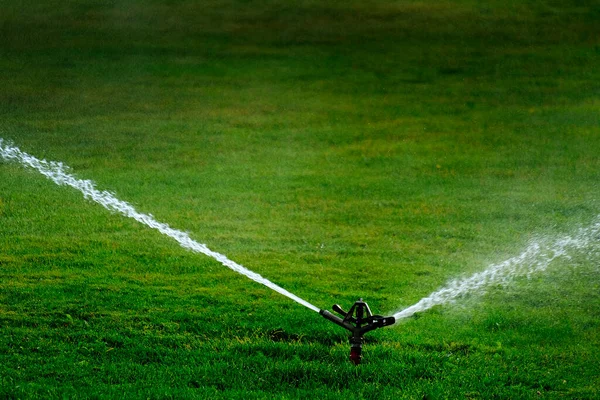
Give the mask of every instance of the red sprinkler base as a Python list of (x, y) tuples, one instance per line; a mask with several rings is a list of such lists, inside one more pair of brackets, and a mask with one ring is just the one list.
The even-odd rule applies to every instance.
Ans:
[(350, 360), (353, 364), (358, 365), (360, 364), (362, 357), (362, 348), (360, 347), (351, 347), (350, 354)]

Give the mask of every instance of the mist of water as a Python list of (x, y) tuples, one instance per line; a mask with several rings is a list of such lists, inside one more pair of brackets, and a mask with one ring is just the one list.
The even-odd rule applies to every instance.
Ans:
[(437, 305), (442, 305), (454, 302), (465, 295), (480, 295), (485, 293), (487, 288), (493, 285), (505, 285), (517, 277), (525, 277), (529, 278), (534, 274), (544, 272), (554, 260), (561, 258), (569, 258), (572, 252), (584, 249), (590, 252), (597, 252), (597, 248), (600, 237), (600, 219), (589, 226), (578, 229), (574, 235), (566, 235), (557, 239), (543, 239), (532, 241), (522, 253), (497, 264), (493, 264), (483, 271), (466, 278), (451, 281), (447, 285), (423, 298), (413, 305), (398, 311), (393, 315), (397, 321), (411, 316), (416, 313), (428, 310)]
[(111, 211), (133, 219), (177, 241), (182, 247), (197, 253), (201, 253), (215, 259), (223, 265), (281, 294), (314, 311), (319, 313), (319, 308), (293, 294), (258, 274), (231, 260), (224, 255), (211, 250), (204, 244), (199, 243), (194, 240), (186, 233), (173, 228), (166, 224), (158, 221), (151, 215), (139, 212), (130, 204), (117, 198), (111, 192), (96, 189), (94, 182), (77, 178), (68, 172), (69, 168), (60, 162), (41, 160), (24, 152), (0, 138), (0, 155), (4, 160), (17, 162), (24, 166), (34, 169), (58, 185), (69, 186), (81, 192), (85, 198), (94, 201)]

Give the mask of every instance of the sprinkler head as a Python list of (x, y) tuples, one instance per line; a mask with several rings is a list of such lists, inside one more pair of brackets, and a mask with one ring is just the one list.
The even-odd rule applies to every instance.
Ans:
[(344, 318), (340, 318), (327, 310), (320, 310), (319, 312), (323, 317), (348, 330), (352, 333), (350, 340), (351, 349), (350, 352), (350, 360), (356, 365), (360, 364), (362, 357), (362, 347), (364, 340), (363, 335), (368, 332), (375, 329), (391, 325), (395, 323), (395, 317), (385, 317), (378, 315), (373, 315), (368, 305), (361, 299), (355, 302), (347, 313), (337, 304), (333, 305), (332, 309)]

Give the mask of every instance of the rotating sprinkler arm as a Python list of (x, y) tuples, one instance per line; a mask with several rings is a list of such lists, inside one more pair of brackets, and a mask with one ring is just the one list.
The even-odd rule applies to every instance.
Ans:
[(325, 318), (346, 329), (352, 333), (350, 339), (351, 349), (350, 358), (353, 363), (357, 365), (361, 362), (362, 345), (364, 341), (363, 335), (368, 332), (375, 329), (391, 325), (395, 323), (395, 317), (385, 317), (378, 315), (372, 315), (370, 307), (361, 299), (353, 304), (349, 312), (346, 312), (337, 304), (332, 307), (334, 311), (343, 316), (343, 318), (338, 317), (327, 310), (320, 310), (319, 313)]
[[(319, 313), (325, 318), (348, 330), (353, 333), (359, 332), (361, 336), (370, 331), (378, 328), (391, 325), (395, 323), (395, 317), (385, 317), (378, 315), (372, 315), (368, 318), (365, 326), (361, 327), (352, 324), (351, 322), (341, 318), (333, 314), (327, 310), (320, 310)], [(336, 312), (335, 308), (336, 304), (333, 308)]]
[(322, 309), (319, 312), (323, 317), (350, 331), (353, 332), (353, 331), (355, 327), (349, 323), (344, 321), (343, 319), (333, 314), (327, 310)]

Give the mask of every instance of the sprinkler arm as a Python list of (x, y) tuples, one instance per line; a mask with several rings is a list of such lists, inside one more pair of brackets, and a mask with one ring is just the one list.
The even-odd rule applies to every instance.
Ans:
[[(354, 334), (361, 336), (368, 332), (378, 328), (391, 325), (395, 323), (394, 317), (385, 317), (378, 315), (372, 315), (366, 319), (366, 325), (362, 327), (355, 326), (345, 319), (343, 319), (333, 314), (327, 310), (322, 309), (318, 312), (325, 318), (346, 329)], [(337, 304), (333, 306), (334, 311), (340, 312), (336, 308)]]
[(333, 314), (327, 310), (322, 309), (319, 312), (323, 317), (348, 330), (352, 332), (353, 332), (354, 328), (355, 327), (345, 321), (341, 318)]

